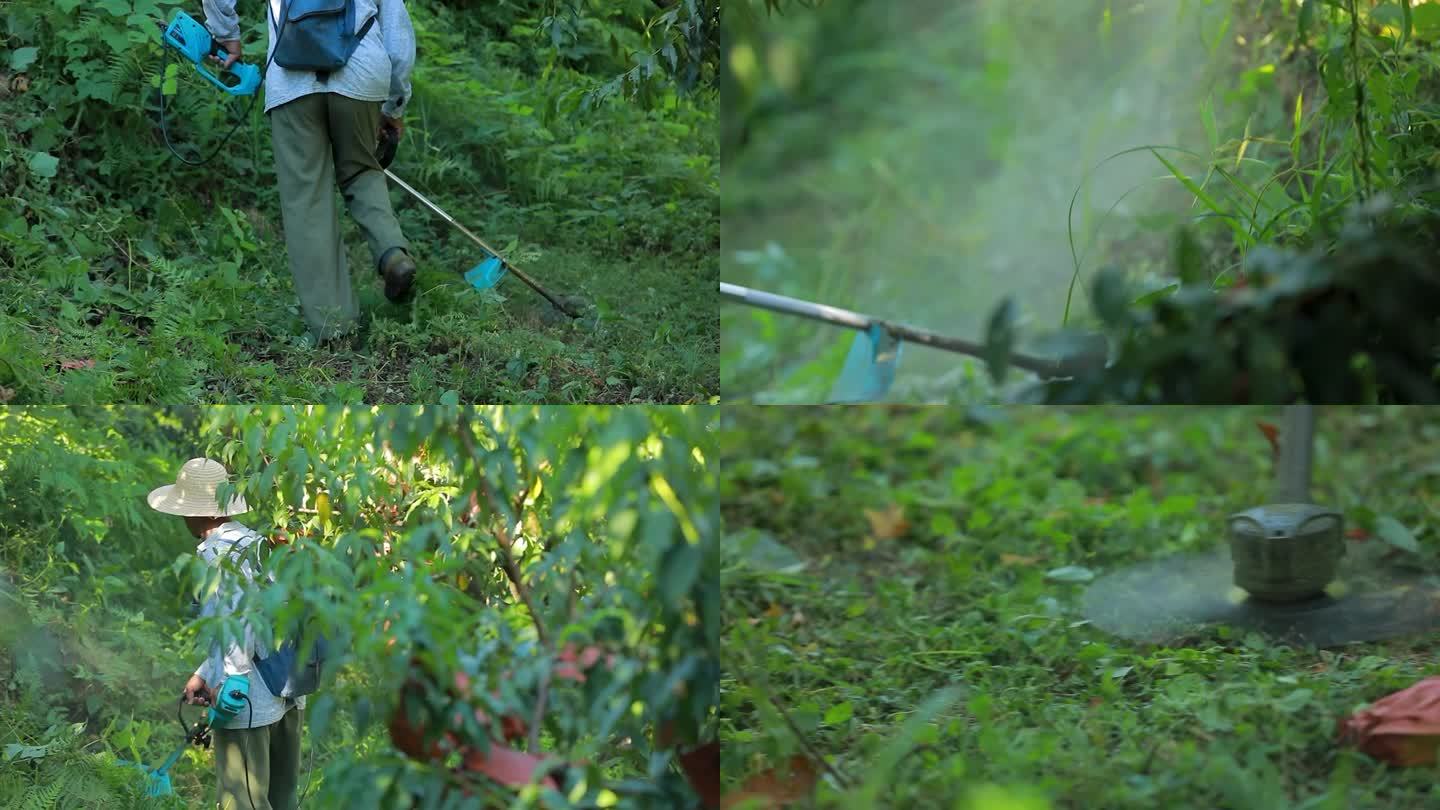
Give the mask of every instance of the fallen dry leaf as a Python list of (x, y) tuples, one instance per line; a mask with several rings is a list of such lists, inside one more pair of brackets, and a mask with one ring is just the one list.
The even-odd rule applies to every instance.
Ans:
[(1151, 463), (1146, 469), (1147, 482), (1154, 494), (1158, 496), (1163, 494), (1165, 490), (1165, 481), (1158, 468)]
[(1027, 566), (1037, 564), (1042, 558), (1038, 556), (1028, 556), (1009, 553), (1002, 553), (1000, 556), (1000, 562), (1002, 566), (1015, 566), (1020, 565)]
[[(466, 772), (481, 773), (508, 787), (519, 788), (531, 783), (540, 772), (546, 760), (537, 756), (505, 747), (494, 741), (490, 741), (489, 750), (484, 752), (474, 749), (467, 750), (463, 756), (463, 767)], [(558, 785), (552, 777), (545, 775), (539, 784), (558, 791)]]
[(1270, 444), (1272, 448), (1273, 459), (1278, 460), (1280, 455), (1279, 428), (1275, 424), (1266, 422), (1255, 422), (1258, 428)]
[(720, 745), (718, 741), (713, 741), (693, 750), (678, 754), (678, 761), (690, 784), (700, 798), (703, 807), (712, 808), (721, 806), (720, 781), (721, 774), (720, 755)]
[(8, 403), (14, 399), (16, 395), (16, 390), (11, 388), (0, 386), (0, 404)]
[(819, 775), (815, 765), (805, 755), (794, 755), (785, 768), (772, 768), (753, 775), (739, 788), (724, 795), (720, 805), (722, 809), (738, 808), (748, 803), (756, 810), (778, 810), (808, 797), (813, 790)]
[(62, 361), (61, 366), (62, 370), (73, 370), (94, 368), (96, 362), (92, 359), (86, 359), (84, 360), (66, 360)]
[(905, 518), (903, 508), (897, 504), (893, 504), (883, 510), (864, 510), (865, 516), (870, 524), (873, 540), (892, 540), (904, 536), (910, 527), (910, 522)]
[(1440, 677), (1431, 677), (1374, 702), (1367, 708), (1339, 721), (1338, 730), (1340, 741), (1356, 745), (1363, 752), (1377, 759), (1399, 766), (1429, 765), (1436, 761), (1436, 750), (1440, 743)]

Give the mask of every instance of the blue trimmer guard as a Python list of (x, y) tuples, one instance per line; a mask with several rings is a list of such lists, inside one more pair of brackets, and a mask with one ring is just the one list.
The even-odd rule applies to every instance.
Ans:
[(840, 376), (833, 387), (829, 397), (829, 404), (861, 403), (883, 400), (892, 386), (903, 342), (889, 334), (880, 324), (872, 324), (868, 330), (860, 333), (855, 337)]
[(506, 268), (501, 260), (496, 257), (490, 257), (464, 274), (465, 279), (474, 287), (481, 290), (492, 288), (496, 286), (506, 273)]

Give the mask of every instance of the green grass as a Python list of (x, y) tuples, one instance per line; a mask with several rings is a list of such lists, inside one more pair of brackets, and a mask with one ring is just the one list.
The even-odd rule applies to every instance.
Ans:
[[(462, 249), (435, 250), (413, 234), (422, 267), (412, 303), (389, 304), (363, 248), (351, 249), (352, 273), (370, 329), (364, 347), (309, 347), (280, 243), (260, 240), (255, 272), (225, 273), (196, 260), (183, 269), (137, 258), (128, 283), (121, 273), (91, 283), (69, 276), (59, 291), (45, 275), (14, 276), (0, 285), (0, 344), (6, 348), (0, 384), (19, 391), (18, 401), (166, 401), (369, 402), (434, 401), (451, 389), (465, 401), (624, 402), (702, 402), (718, 391), (715, 321), (695, 305), (715, 275), (702, 265), (639, 253), (626, 257), (564, 244), (526, 268), (553, 294), (583, 297), (589, 307), (573, 322), (512, 276), (494, 292), (476, 292), (460, 276)], [(94, 360), (94, 367), (60, 371), (63, 360)], [(75, 305), (87, 295), (94, 303)]]
[[(827, 807), (1381, 808), (1430, 806), (1440, 799), (1432, 769), (1388, 767), (1335, 742), (1336, 721), (1364, 704), (1436, 673), (1436, 641), (1428, 636), (1323, 650), (1277, 643), (1251, 633), (1216, 628), (1164, 645), (1133, 644), (1098, 632), (1078, 611), (1083, 585), (1050, 581), (1047, 571), (1077, 565), (1101, 574), (1168, 553), (1211, 547), (1222, 539), (1223, 516), (1266, 500), (1271, 452), (1253, 422), (1278, 419), (1277, 409), (1014, 408), (998, 411), (872, 407), (845, 409), (738, 408), (729, 412), (722, 439), (727, 621), (722, 640), (729, 678), (722, 688), (725, 772), (734, 785), (809, 748), (823, 755), (838, 775), (821, 778), (818, 803)], [(1423, 564), (1436, 562), (1433, 444), (1440, 435), (1432, 410), (1352, 408), (1321, 410), (1314, 498), (1343, 510), (1352, 524), (1391, 514), (1419, 536)], [(866, 510), (882, 516), (898, 506), (910, 525), (901, 537), (878, 538)]]

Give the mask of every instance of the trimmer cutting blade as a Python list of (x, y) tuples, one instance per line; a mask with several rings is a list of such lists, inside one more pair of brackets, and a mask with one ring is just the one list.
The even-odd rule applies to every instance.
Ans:
[(1084, 614), (1097, 628), (1124, 638), (1149, 643), (1166, 643), (1225, 625), (1235, 629), (1256, 631), (1279, 640), (1322, 647), (1391, 638), (1440, 628), (1440, 578), (1405, 566), (1404, 554), (1376, 539), (1360, 543), (1350, 541), (1338, 575), (1320, 596), (1294, 602), (1267, 602), (1253, 597), (1234, 584), (1232, 557), (1225, 546), (1211, 553), (1182, 554), (1155, 560), (1099, 578), (1087, 591), (1083, 600)]
[(1239, 512), (1228, 519), (1228, 544), (1210, 552), (1178, 555), (1146, 563), (1102, 577), (1087, 590), (1083, 602), (1084, 613), (1096, 627), (1124, 638), (1153, 643), (1169, 642), (1220, 625), (1260, 632), (1281, 640), (1321, 647), (1395, 637), (1440, 627), (1440, 578), (1418, 568), (1416, 557), (1377, 540), (1346, 542), (1341, 513), (1312, 502), (1309, 494), (1315, 414), (1311, 405), (1288, 406), (1276, 473), (1276, 486), (1269, 503)]

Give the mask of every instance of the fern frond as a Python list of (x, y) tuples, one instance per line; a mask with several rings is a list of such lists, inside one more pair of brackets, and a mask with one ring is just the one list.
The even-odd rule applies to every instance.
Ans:
[(26, 798), (21, 810), (53, 810), (58, 806), (58, 802), (72, 778), (68, 772), (62, 769), (53, 775), (47, 783), (33, 785)]

